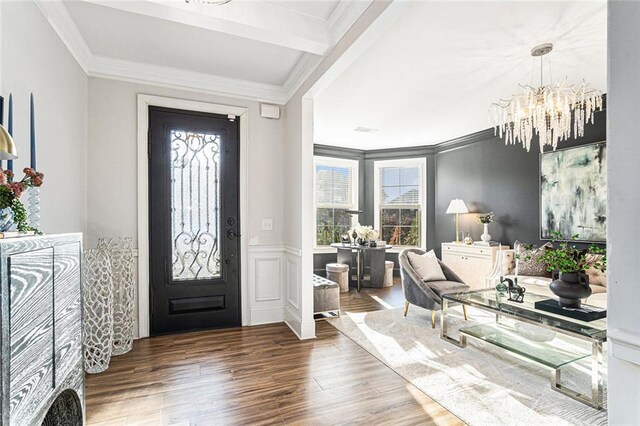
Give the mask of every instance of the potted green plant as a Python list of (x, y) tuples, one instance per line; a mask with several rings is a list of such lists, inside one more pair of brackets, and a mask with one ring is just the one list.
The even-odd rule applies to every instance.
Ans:
[[(594, 244), (590, 245), (587, 249), (580, 249), (573, 245), (569, 244), (569, 240), (564, 238), (561, 233), (554, 231), (552, 235), (552, 242), (559, 244), (556, 248), (544, 250), (538, 261), (546, 265), (548, 271), (552, 273), (553, 280), (550, 285), (550, 289), (559, 299), (559, 304), (564, 307), (577, 308), (581, 307), (581, 300), (591, 295), (588, 276), (585, 272), (590, 267), (605, 272), (607, 259), (604, 249)], [(570, 240), (574, 240), (580, 235), (573, 235)]]

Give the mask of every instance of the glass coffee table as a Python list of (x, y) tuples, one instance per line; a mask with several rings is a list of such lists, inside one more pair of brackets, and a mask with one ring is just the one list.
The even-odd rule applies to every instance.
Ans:
[[(511, 301), (504, 297), (497, 297), (495, 289), (449, 294), (443, 296), (441, 320), (441, 339), (465, 348), (468, 337), (477, 339), (499, 347), (522, 359), (535, 362), (551, 369), (551, 388), (597, 409), (603, 408), (603, 344), (606, 340), (606, 318), (587, 322), (536, 309), (535, 302), (551, 298), (527, 292), (522, 303)], [(449, 303), (460, 304), (476, 308), (495, 315), (495, 322), (481, 323), (472, 323), (459, 328), (459, 335), (457, 339), (449, 336)], [(591, 358), (591, 395), (572, 390), (561, 383), (561, 368), (589, 357)], [(577, 351), (560, 347), (555, 340), (546, 342), (541, 339), (524, 338), (523, 330), (517, 330), (511, 323), (519, 322), (534, 325), (528, 328), (534, 335), (539, 326), (542, 336), (547, 329), (560, 335), (588, 343), (589, 349)]]

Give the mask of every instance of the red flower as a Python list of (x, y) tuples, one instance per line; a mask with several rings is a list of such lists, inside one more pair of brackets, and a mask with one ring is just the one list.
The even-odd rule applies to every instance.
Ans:
[(16, 198), (20, 198), (24, 189), (23, 185), (21, 183), (16, 182), (8, 184), (9, 188), (13, 191), (16, 197)]
[(36, 187), (40, 187), (41, 186), (43, 182), (42, 178), (41, 178), (37, 176), (35, 178), (34, 176), (31, 180), (32, 185)]
[(5, 174), (0, 170), (0, 185), (2, 185), (6, 184), (7, 180), (7, 178)]
[(29, 167), (27, 167), (23, 169), (24, 174), (32, 178), (36, 176), (36, 174), (35, 170)]
[(4, 174), (5, 174), (7, 178), (13, 178), (14, 176), (14, 175), (13, 171), (9, 170), (4, 170)]

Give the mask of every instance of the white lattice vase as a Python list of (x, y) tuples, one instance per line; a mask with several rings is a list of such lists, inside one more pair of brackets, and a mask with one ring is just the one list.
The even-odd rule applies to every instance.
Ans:
[(481, 240), (484, 242), (490, 242), (491, 240), (491, 236), (488, 231), (488, 225), (490, 224), (485, 223), (484, 226), (483, 233), (481, 236)]
[(113, 300), (111, 263), (107, 251), (98, 249), (85, 249), (83, 255), (83, 335), (85, 372), (93, 374), (102, 372), (107, 369), (111, 358), (113, 346)]
[(113, 313), (114, 317), (113, 324), (113, 356), (121, 355), (130, 351), (133, 346), (134, 309), (135, 299), (133, 246), (131, 237), (121, 237), (116, 239), (102, 238), (98, 240), (98, 248), (108, 252), (111, 263), (113, 293), (114, 297)]

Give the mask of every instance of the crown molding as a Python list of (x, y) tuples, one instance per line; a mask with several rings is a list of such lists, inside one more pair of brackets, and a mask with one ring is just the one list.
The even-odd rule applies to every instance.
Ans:
[[(202, 92), (282, 105), (286, 104), (321, 62), (324, 57), (307, 52), (303, 53), (282, 86), (225, 77), (169, 67), (133, 62), (98, 56), (93, 54), (74, 21), (61, 0), (33, 0), (39, 9), (80, 66), (88, 76), (186, 90)], [(372, 0), (359, 1), (353, 0), (342, 0), (327, 21), (329, 36), (335, 41), (340, 39), (372, 2)]]
[(316, 68), (322, 61), (323, 57), (304, 52), (290, 73), (282, 87), (285, 95), (285, 103), (288, 102)]
[(59, 1), (34, 0), (34, 2), (44, 16), (65, 45), (82, 69), (86, 74), (93, 55), (89, 47), (63, 3)]
[(314, 144), (314, 155), (317, 156), (332, 157), (349, 159), (358, 160), (365, 160), (366, 151), (364, 150), (318, 144)]
[(327, 21), (330, 35), (331, 35), (334, 44), (341, 39), (356, 21), (360, 17), (373, 1), (374, 0), (341, 0), (338, 4), (330, 16)]
[(280, 86), (212, 75), (179, 69), (120, 60), (97, 56), (93, 56), (87, 74), (91, 77), (97, 77), (144, 84), (149, 84), (164, 87), (210, 93), (218, 95), (236, 97), (244, 99), (281, 104), (285, 103), (284, 90)]

